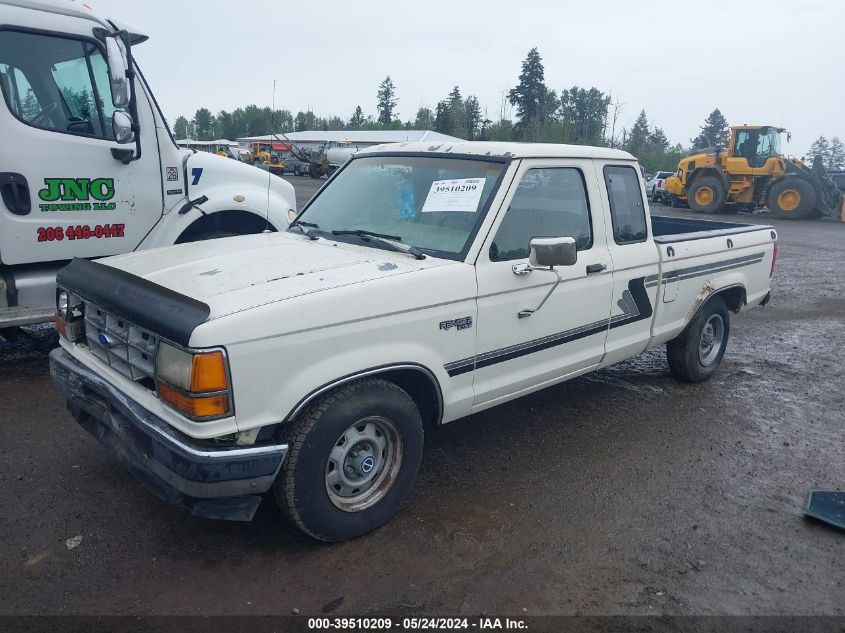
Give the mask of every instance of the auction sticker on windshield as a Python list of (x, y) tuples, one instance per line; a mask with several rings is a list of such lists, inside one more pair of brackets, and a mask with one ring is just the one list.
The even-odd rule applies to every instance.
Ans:
[(432, 183), (430, 190), (422, 208), (421, 213), (436, 212), (476, 212), (487, 178), (469, 178), (467, 179), (439, 180)]

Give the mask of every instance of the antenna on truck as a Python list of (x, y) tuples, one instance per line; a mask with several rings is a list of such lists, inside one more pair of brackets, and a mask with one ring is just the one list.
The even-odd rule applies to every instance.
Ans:
[[(269, 232), (270, 228), (269, 218), (270, 200), (270, 191), (272, 174), (270, 170), (270, 164), (267, 167), (268, 178), (267, 197), (267, 205), (265, 213), (265, 228), (264, 232)], [(272, 141), (274, 125), (275, 107), (275, 95), (276, 81), (274, 78), (273, 83), (271, 106), (270, 132), (271, 136), (270, 149), (271, 163), (272, 161)]]

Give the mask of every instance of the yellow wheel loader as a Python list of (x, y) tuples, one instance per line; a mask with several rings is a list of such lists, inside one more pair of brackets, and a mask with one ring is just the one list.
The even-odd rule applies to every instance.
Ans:
[(765, 205), (774, 217), (792, 219), (828, 216), (844, 220), (845, 202), (836, 184), (825, 172), (819, 161), (815, 161), (812, 170), (800, 160), (780, 154), (780, 135), (786, 131), (778, 127), (744, 125), (731, 127), (728, 150), (707, 149), (681, 160), (675, 175), (666, 180), (665, 197), (671, 206), (679, 206), (685, 202), (691, 210), (704, 213), (735, 212), (744, 209), (749, 210)]

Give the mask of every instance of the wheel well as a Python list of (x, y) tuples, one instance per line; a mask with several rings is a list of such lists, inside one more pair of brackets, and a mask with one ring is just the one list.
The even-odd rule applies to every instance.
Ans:
[(419, 409), (424, 425), (428, 428), (438, 425), (441, 421), (443, 412), (442, 393), (435, 377), (429, 370), (419, 365), (408, 364), (394, 367), (386, 367), (354, 374), (328, 384), (316, 390), (301, 400), (284, 420), (289, 420), (295, 417), (313, 400), (338, 388), (364, 378), (377, 378), (388, 381), (396, 385), (408, 393)]
[(268, 220), (251, 212), (227, 210), (204, 215), (186, 228), (176, 241), (177, 244), (188, 242), (200, 234), (215, 231), (228, 231), (244, 235), (262, 232), (266, 229), (273, 231), (277, 230)]
[(724, 288), (713, 295), (721, 297), (729, 309), (734, 312), (738, 312), (742, 307), (746, 305), (746, 291), (744, 287), (740, 285)]
[(730, 188), (730, 183), (728, 178), (724, 172), (712, 166), (705, 166), (694, 170), (690, 176), (689, 176), (685, 187), (688, 191), (699, 178), (706, 176), (713, 176), (719, 179), (724, 184), (726, 194)]

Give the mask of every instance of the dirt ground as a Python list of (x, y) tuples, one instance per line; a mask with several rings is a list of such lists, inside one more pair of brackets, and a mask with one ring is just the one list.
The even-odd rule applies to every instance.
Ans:
[[(0, 342), (0, 610), (5, 614), (291, 614), (374, 614), (385, 610), (445, 614), (845, 614), (845, 534), (802, 517), (803, 503), (810, 488), (845, 488), (845, 355), (845, 225), (819, 221), (773, 222), (764, 216), (739, 216), (739, 220), (776, 224), (781, 239), (772, 303), (734, 317), (728, 353), (714, 380), (698, 385), (679, 384), (669, 376), (663, 349), (437, 429), (410, 500), (387, 526), (353, 542), (329, 546), (311, 542), (284, 525), (272, 502), (264, 502), (252, 524), (219, 523), (194, 518), (152, 497), (71, 419), (50, 383), (46, 358), (56, 339), (49, 327), (29, 329), (26, 342)], [(291, 178), (304, 202), (319, 184), (307, 178)], [(66, 540), (81, 535), (82, 543), (69, 551)]]

